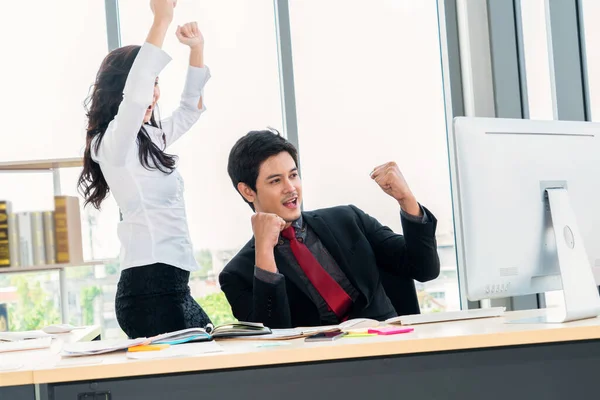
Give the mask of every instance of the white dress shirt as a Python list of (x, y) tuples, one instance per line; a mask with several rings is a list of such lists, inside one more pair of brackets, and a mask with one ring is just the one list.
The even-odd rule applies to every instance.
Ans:
[[(122, 269), (156, 263), (164, 263), (189, 271), (197, 270), (198, 266), (193, 254), (193, 247), (190, 239), (183, 195), (185, 185), (177, 169), (170, 174), (166, 174), (156, 169), (150, 170), (143, 167), (139, 161), (137, 138), (148, 106), (152, 104), (155, 80), (171, 59), (167, 53), (152, 44), (144, 43), (139, 52), (128, 75), (118, 113), (108, 126), (97, 153), (94, 148), (96, 141), (92, 142), (92, 159), (98, 163), (124, 218), (118, 225), (118, 234), (121, 244), (120, 260)], [(161, 121), (162, 129), (144, 125), (152, 141), (161, 149), (166, 148), (191, 128), (205, 110), (203, 100), (201, 110), (197, 107), (204, 87), (211, 75), (208, 67), (200, 68), (189, 66), (186, 81), (180, 104), (171, 117)]]

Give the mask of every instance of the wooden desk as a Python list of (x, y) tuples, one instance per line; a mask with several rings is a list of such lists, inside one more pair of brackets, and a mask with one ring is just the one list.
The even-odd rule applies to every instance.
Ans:
[(334, 342), (306, 343), (302, 340), (288, 341), (278, 347), (256, 347), (266, 342), (254, 341), (219, 341), (225, 352), (178, 358), (140, 361), (127, 359), (123, 353), (104, 355), (100, 364), (55, 368), (56, 359), (44, 359), (39, 367), (33, 369), (33, 381), (40, 393), (39, 400), (56, 399), (77, 399), (79, 394), (108, 392), (115, 399), (127, 398), (160, 399), (235, 398), (248, 397), (266, 399), (359, 399), (396, 396), (422, 398), (498, 399), (583, 397), (595, 389), (597, 372), (600, 366), (600, 318), (561, 324), (504, 324), (505, 319), (539, 316), (544, 314), (544, 310), (508, 313), (502, 318), (462, 321), (415, 326), (414, 333), (390, 336), (340, 339)]
[[(20, 385), (31, 385), (34, 383), (33, 378), (33, 372), (34, 368), (50, 359), (55, 359), (59, 358), (58, 354), (63, 343), (68, 343), (84, 341), (90, 341), (100, 337), (101, 331), (100, 326), (95, 325), (75, 330), (67, 334), (55, 335), (58, 340), (53, 340), (52, 344), (50, 348), (31, 351), (23, 351), (0, 353), (0, 400), (9, 399), (18, 399), (17, 395), (9, 396), (8, 393), (12, 393), (19, 388), (25, 388), (28, 393), (32, 387)], [(9, 370), (2, 370), (9, 365), (19, 367)]]

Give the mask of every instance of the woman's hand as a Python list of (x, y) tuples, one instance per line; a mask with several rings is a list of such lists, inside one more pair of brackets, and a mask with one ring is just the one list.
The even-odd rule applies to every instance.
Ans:
[(192, 49), (198, 49), (202, 50), (204, 45), (204, 38), (198, 27), (197, 22), (190, 22), (178, 27), (176, 33), (178, 40), (183, 44), (188, 46)]
[(150, 6), (155, 18), (155, 22), (161, 22), (169, 24), (172, 22), (173, 18), (174, 9), (177, 3), (177, 0), (150, 0)]
[(173, 19), (174, 9), (177, 3), (177, 0), (150, 0), (150, 6), (154, 16), (154, 21), (147, 37), (146, 42), (150, 43), (162, 49), (162, 47), (167, 30)]

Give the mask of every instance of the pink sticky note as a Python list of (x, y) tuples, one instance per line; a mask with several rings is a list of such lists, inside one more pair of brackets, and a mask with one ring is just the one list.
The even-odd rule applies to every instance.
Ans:
[(391, 335), (396, 334), (407, 333), (411, 332), (415, 329), (410, 327), (405, 328), (391, 327), (382, 327), (378, 328), (372, 328), (368, 330), (368, 333), (374, 333), (380, 335)]

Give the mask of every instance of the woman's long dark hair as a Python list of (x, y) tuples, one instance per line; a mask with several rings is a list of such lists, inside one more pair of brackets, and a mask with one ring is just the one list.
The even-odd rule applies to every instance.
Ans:
[[(125, 46), (110, 52), (103, 61), (97, 74), (91, 94), (84, 103), (88, 120), (86, 139), (86, 146), (83, 159), (83, 170), (78, 181), (78, 187), (85, 200), (84, 205), (91, 204), (98, 209), (103, 201), (109, 194), (110, 189), (98, 164), (91, 159), (91, 148), (93, 139), (98, 136), (93, 149), (98, 150), (108, 125), (115, 117), (123, 97), (123, 92), (128, 75), (141, 46)], [(164, 173), (169, 174), (173, 172), (175, 168), (177, 157), (166, 153), (152, 142), (145, 128), (141, 126), (137, 137), (139, 161), (143, 167), (150, 170), (157, 169)], [(159, 127), (153, 114), (149, 123), (155, 127)]]

